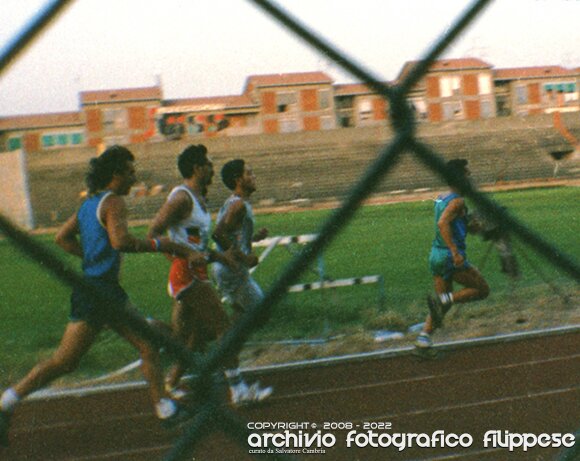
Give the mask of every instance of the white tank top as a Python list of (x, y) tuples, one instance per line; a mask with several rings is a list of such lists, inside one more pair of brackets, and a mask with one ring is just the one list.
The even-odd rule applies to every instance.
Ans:
[(171, 190), (167, 200), (171, 200), (178, 192), (183, 191), (189, 194), (193, 204), (192, 213), (176, 225), (172, 226), (168, 229), (169, 237), (173, 242), (183, 244), (188, 246), (196, 251), (206, 251), (208, 246), (211, 223), (211, 215), (208, 211), (204, 209), (189, 188), (184, 185), (180, 185)]
[[(238, 231), (231, 233), (227, 236), (231, 244), (237, 244), (239, 248), (244, 254), (249, 255), (252, 251), (252, 242), (254, 226), (254, 216), (252, 207), (250, 203), (244, 200), (243, 202), (246, 209), (246, 213), (242, 222), (242, 225)], [(238, 201), (243, 199), (238, 196), (232, 194), (225, 202), (221, 209), (219, 210), (216, 222), (219, 223), (223, 218), (231, 206)], [(223, 249), (217, 244), (218, 250), (223, 252)]]

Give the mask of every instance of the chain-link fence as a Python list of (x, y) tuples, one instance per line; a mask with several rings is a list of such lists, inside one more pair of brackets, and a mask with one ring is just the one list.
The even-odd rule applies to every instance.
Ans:
[[(266, 324), (271, 312), (286, 293), (288, 289), (335, 238), (351, 219), (363, 200), (368, 197), (381, 179), (390, 172), (403, 155), (415, 155), (420, 161), (467, 197), (504, 232), (515, 236), (553, 265), (568, 274), (571, 279), (580, 282), (580, 263), (539, 234), (533, 231), (496, 202), (480, 192), (470, 182), (457, 180), (446, 168), (443, 158), (416, 138), (414, 114), (407, 99), (409, 92), (426, 73), (433, 63), (492, 1), (478, 0), (468, 7), (443, 36), (437, 39), (425, 55), (397, 86), (388, 86), (350, 58), (277, 6), (267, 0), (250, 0), (257, 7), (369, 87), (388, 101), (391, 113), (390, 119), (396, 134), (391, 142), (383, 147), (376, 159), (366, 170), (342, 204), (320, 227), (317, 238), (303, 249), (285, 268), (266, 294), (263, 302), (243, 315), (239, 320), (222, 338), (212, 351), (202, 356), (193, 354), (177, 342), (150, 327), (145, 320), (127, 313), (124, 320), (136, 331), (156, 344), (163, 345), (167, 351), (189, 365), (196, 373), (193, 384), (194, 393), (202, 397), (203, 404), (195, 408), (195, 415), (166, 457), (167, 461), (191, 459), (198, 443), (211, 432), (219, 430), (245, 446), (249, 434), (246, 424), (234, 411), (223, 405), (221, 389), (223, 385), (217, 371), (228, 356), (239, 353), (251, 334)], [(81, 286), (99, 298), (107, 298), (107, 293), (100, 293), (84, 283), (81, 276), (67, 267), (60, 258), (16, 228), (6, 218), (0, 217), (0, 227), (15, 245), (69, 286)], [(0, 58), (1, 73), (34, 38), (70, 1), (52, 1), (9, 46)], [(275, 454), (264, 456), (268, 459), (293, 459), (290, 455)], [(561, 459), (573, 459), (577, 451), (564, 453)]]

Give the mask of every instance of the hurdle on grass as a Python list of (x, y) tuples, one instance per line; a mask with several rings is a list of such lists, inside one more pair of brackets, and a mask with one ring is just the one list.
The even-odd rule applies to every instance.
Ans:
[[(287, 292), (301, 292), (326, 289), (343, 287), (360, 285), (377, 284), (378, 290), (378, 305), (380, 309), (384, 309), (385, 299), (384, 277), (381, 275), (368, 275), (356, 277), (337, 279), (332, 279), (326, 274), (323, 256), (322, 253), (317, 256), (317, 268), (316, 272), (320, 281), (292, 285), (288, 287)], [(259, 258), (259, 263), (265, 260), (268, 255), (278, 246), (283, 246), (287, 247), (292, 244), (300, 244), (304, 245), (313, 241), (317, 238), (317, 234), (305, 234), (294, 236), (277, 236), (264, 239), (253, 244), (256, 247), (266, 247)], [(251, 271), (252, 272), (259, 266), (255, 266)]]

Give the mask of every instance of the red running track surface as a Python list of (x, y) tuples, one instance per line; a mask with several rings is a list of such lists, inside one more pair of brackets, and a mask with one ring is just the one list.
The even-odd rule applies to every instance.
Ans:
[[(299, 454), (297, 459), (334, 461), (413, 460), (426, 459), (471, 461), (534, 460), (556, 460), (562, 448), (533, 448), (529, 450), (483, 447), (484, 433), (489, 430), (509, 431), (513, 433), (571, 433), (580, 427), (580, 326), (546, 331), (443, 344), (437, 347), (438, 357), (433, 360), (423, 360), (413, 355), (410, 348), (263, 368), (249, 371), (249, 379), (275, 386), (275, 393), (266, 403), (236, 410), (247, 422), (305, 422), (311, 426), (303, 432), (335, 435), (336, 443), (322, 454)], [(144, 384), (66, 391), (26, 400), (14, 415), (9, 448), (0, 448), (0, 461), (50, 461), (79, 460), (133, 461), (162, 460), (179, 435), (178, 431), (169, 432), (162, 429), (155, 418)], [(365, 424), (385, 423), (373, 431), (378, 434), (410, 433), (431, 434), (439, 430), (449, 433), (472, 435), (473, 442), (470, 447), (409, 447), (402, 451), (394, 447), (346, 447), (347, 430), (324, 429), (324, 422), (366, 434)], [(241, 446), (222, 433), (213, 433), (196, 448), (194, 459), (198, 461), (239, 461), (259, 459), (249, 454), (249, 445)]]

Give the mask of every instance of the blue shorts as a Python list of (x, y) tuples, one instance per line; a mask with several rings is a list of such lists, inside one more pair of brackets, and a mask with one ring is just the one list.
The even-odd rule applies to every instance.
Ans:
[(441, 276), (445, 281), (451, 280), (455, 272), (467, 269), (472, 266), (467, 259), (465, 251), (460, 251), (460, 253), (464, 258), (464, 264), (460, 267), (454, 267), (453, 260), (450, 250), (448, 248), (432, 247), (429, 259), (429, 266), (433, 276)]
[(71, 296), (71, 309), (69, 318), (71, 322), (81, 321), (85, 321), (93, 327), (99, 329), (106, 325), (115, 321), (117, 317), (115, 313), (126, 308), (130, 302), (128, 296), (117, 280), (105, 279), (100, 278), (86, 277), (84, 281), (106, 295), (106, 301), (98, 299), (85, 291), (77, 287), (73, 288)]

